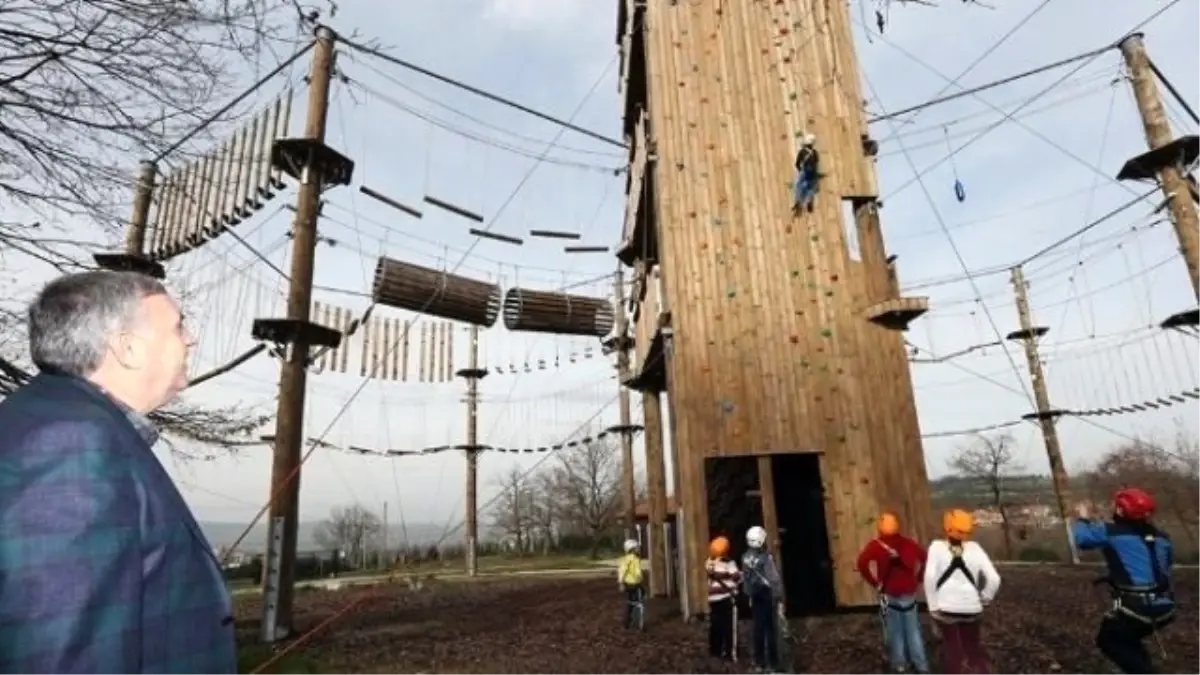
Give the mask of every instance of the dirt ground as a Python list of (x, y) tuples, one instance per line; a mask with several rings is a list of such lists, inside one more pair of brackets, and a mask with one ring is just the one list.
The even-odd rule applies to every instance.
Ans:
[[(434, 585), (416, 591), (402, 584), (333, 592), (313, 591), (297, 595), (297, 628), (311, 628), (356, 600), (360, 604), (285, 661), (278, 672), (441, 673), (659, 673), (748, 672), (745, 655), (741, 667), (716, 662), (706, 657), (706, 624), (681, 622), (675, 601), (650, 600), (645, 634), (623, 631), (618, 623), (623, 601), (612, 580), (527, 579)], [(1005, 567), (1002, 589), (985, 622), (985, 641), (993, 661), (993, 673), (1096, 673), (1115, 672), (1093, 646), (1094, 632), (1107, 605), (1105, 590), (1091, 583), (1097, 571), (1054, 567)], [(881, 630), (875, 613), (859, 613), (792, 621), (797, 672), (850, 673), (882, 672)], [(1196, 601), (1198, 588), (1195, 570), (1181, 573), (1176, 581), (1181, 610), (1178, 619), (1160, 634), (1168, 656), (1163, 660), (1152, 640), (1149, 644), (1162, 672), (1194, 672), (1200, 655)], [(248, 643), (257, 637), (259, 604), (252, 598), (239, 606), (239, 631)], [(927, 640), (936, 671), (940, 648), (926, 630)], [(751, 625), (743, 620), (741, 644), (745, 653)]]

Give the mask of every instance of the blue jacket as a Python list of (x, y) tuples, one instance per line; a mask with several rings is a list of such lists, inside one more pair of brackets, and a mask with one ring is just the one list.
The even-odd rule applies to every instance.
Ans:
[(178, 490), (127, 413), (92, 384), (69, 376), (41, 374), (0, 404), (0, 673), (237, 673), (231, 600), (217, 560)]
[(1084, 550), (1101, 549), (1108, 569), (1108, 581), (1117, 593), (1154, 594), (1153, 605), (1174, 604), (1170, 596), (1174, 551), (1170, 537), (1147, 522), (1118, 519), (1112, 522), (1078, 519), (1073, 524), (1072, 530), (1077, 546)]

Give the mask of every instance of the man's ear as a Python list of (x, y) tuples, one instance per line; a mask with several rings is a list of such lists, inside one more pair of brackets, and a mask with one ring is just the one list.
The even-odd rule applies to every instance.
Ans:
[(140, 336), (133, 332), (121, 331), (110, 342), (110, 350), (118, 363), (127, 369), (135, 370), (143, 368), (146, 360), (145, 352), (146, 348), (145, 341)]

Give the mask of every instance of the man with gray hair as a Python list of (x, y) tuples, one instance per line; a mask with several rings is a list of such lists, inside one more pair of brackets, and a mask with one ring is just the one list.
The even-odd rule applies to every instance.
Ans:
[(48, 284), (29, 307), (30, 351), (40, 373), (0, 405), (0, 673), (237, 673), (231, 602), (218, 562), (184, 500), (151, 449), (158, 436), (146, 415), (169, 402), (187, 384), (187, 359), (192, 340), (177, 304), (157, 280), (134, 273), (99, 271), (64, 276)]

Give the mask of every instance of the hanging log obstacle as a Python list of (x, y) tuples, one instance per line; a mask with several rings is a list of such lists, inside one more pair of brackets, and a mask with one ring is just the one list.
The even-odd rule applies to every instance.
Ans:
[(498, 318), (502, 302), (501, 290), (499, 286), (388, 258), (381, 256), (376, 267), (371, 298), (377, 303), (410, 311), (422, 312), (443, 318), (490, 328)]
[(606, 299), (516, 288), (512, 288), (505, 294), (503, 306), (504, 312), (504, 325), (510, 330), (518, 331), (602, 337), (611, 332), (616, 318), (611, 303)]

